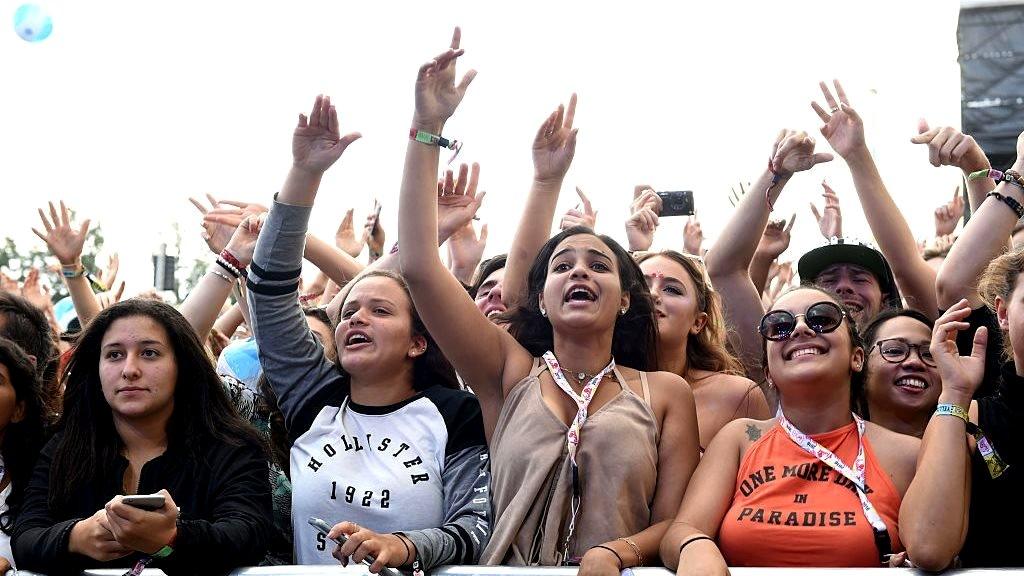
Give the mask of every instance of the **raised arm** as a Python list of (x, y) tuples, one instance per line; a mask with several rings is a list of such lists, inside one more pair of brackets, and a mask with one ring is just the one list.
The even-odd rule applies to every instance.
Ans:
[[(919, 123), (918, 134), (911, 139), (911, 143), (927, 145), (930, 163), (934, 166), (955, 166), (961, 169), (965, 178), (977, 171), (989, 169), (991, 165), (986, 155), (974, 138), (953, 127), (941, 127), (931, 128), (923, 118)], [(984, 201), (987, 193), (993, 190), (996, 184), (990, 179), (968, 180), (967, 187), (969, 204), (973, 214)]]
[(241, 264), (241, 270), (233, 270), (220, 263), (221, 258), (210, 266), (207, 272), (181, 305), (180, 311), (202, 340), (206, 338), (217, 319), (219, 313), (237, 281), (235, 274), (247, 268), (252, 259), (253, 251), (264, 219), (257, 216), (248, 216), (240, 224), (224, 249)]
[(791, 231), (795, 222), (796, 214), (794, 213), (787, 223), (786, 219), (778, 220), (770, 220), (764, 230), (748, 269), (749, 276), (759, 294), (767, 289), (773, 263), (777, 265), (777, 260), (789, 247), (791, 240)]
[[(968, 224), (952, 247), (939, 272), (936, 284), (937, 303), (939, 308), (947, 309), (962, 298), (966, 298), (974, 310), (984, 304), (977, 290), (978, 279), (990, 261), (1006, 249), (1007, 240), (1020, 217), (1007, 201), (1003, 201), (994, 196), (987, 196), (974, 213)], [(1024, 187), (1016, 183), (999, 182), (993, 191), (1001, 197), (1024, 204)], [(1019, 173), (1024, 169), (1024, 132), (1017, 140), (1017, 157), (1011, 169)]]
[[(948, 415), (934, 415), (929, 423), (923, 438), (915, 475), (903, 499), (899, 513), (900, 536), (907, 548), (909, 559), (916, 565), (928, 571), (939, 571), (949, 566), (963, 545), (968, 527), (970, 495), (971, 469), (966, 420)], [(966, 300), (961, 300), (938, 319), (934, 328), (930, 349), (939, 367), (943, 388), (938, 403), (956, 405), (967, 414), (974, 394), (981, 382), (985, 371), (985, 349), (987, 342), (987, 328), (981, 327), (975, 333), (972, 355), (965, 357), (959, 355), (955, 338), (957, 331), (967, 328), (965, 320), (971, 311)]]
[(727, 325), (731, 327), (732, 342), (747, 373), (747, 377), (756, 382), (763, 382), (761, 363), (761, 340), (755, 328), (764, 312), (759, 291), (755, 287), (749, 275), (749, 266), (767, 224), (772, 208), (782, 189), (794, 173), (808, 170), (816, 164), (832, 160), (832, 154), (814, 152), (815, 140), (805, 133), (782, 130), (777, 137), (770, 156), (769, 167), (755, 180), (751, 192), (742, 197), (725, 228), (706, 257), (706, 265), (712, 284), (722, 297)]
[(880, 250), (888, 261), (908, 306), (932, 318), (936, 317), (935, 292), (935, 272), (923, 259), (917, 249), (917, 243), (905, 219), (885, 187), (865, 140), (863, 120), (849, 102), (841, 84), (836, 80), (834, 85), (838, 102), (825, 82), (820, 83), (829, 111), (815, 102), (811, 105), (824, 123), (820, 131), (832, 147), (847, 163), (867, 221)]
[(556, 206), (562, 183), (574, 157), (578, 129), (573, 128), (577, 96), (573, 94), (566, 109), (561, 105), (543, 122), (536, 135), (532, 149), (534, 168), (534, 177), (518, 227), (509, 250), (503, 283), (502, 300), (510, 308), (526, 295), (528, 272), (540, 248), (549, 239)]
[(69, 212), (62, 200), (59, 215), (54, 203), (49, 203), (49, 220), (42, 209), (38, 210), (46, 234), (34, 228), (33, 232), (46, 243), (51, 252), (60, 262), (63, 277), (80, 323), (83, 329), (101, 310), (88, 279), (81, 258), (90, 223), (89, 219), (84, 220), (77, 230), (72, 226)]
[(257, 340), (261, 364), (278, 397), (280, 406), (286, 418), (290, 435), (294, 438), (307, 430), (320, 406), (328, 399), (340, 394), (337, 370), (324, 356), (322, 347), (311, 334), (298, 302), (297, 293), (303, 250), (311, 208), (323, 173), (339, 158), (346, 147), (360, 136), (356, 133), (340, 136), (337, 114), (328, 97), (318, 96), (309, 119), (301, 114), (293, 136), (293, 164), (285, 183), (268, 215), (257, 243), (247, 282), (252, 328)]
[[(505, 374), (522, 370), (520, 377), (528, 372), (532, 359), (505, 331), (489, 322), (474, 305), (462, 287), (443, 265), (436, 248), (439, 233), (437, 214), (439, 201), (436, 184), (439, 148), (410, 138), (408, 145), (399, 206), (399, 255), (402, 272), (409, 286), (415, 306), (426, 326), (457, 371), (479, 396), (487, 430), (493, 430), (504, 396)], [(475, 74), (472, 70), (467, 72), (459, 84), (455, 84), (455, 60), (464, 53), (460, 46), (461, 31), (456, 27), (450, 49), (420, 67), (417, 79), (413, 129), (439, 136), (447, 120), (457, 108)], [(471, 218), (479, 203), (478, 199), (463, 195), (461, 201), (449, 210), (451, 218), (463, 224)], [(460, 200), (457, 196), (440, 198), (454, 203)], [(510, 357), (518, 360), (520, 364), (509, 365)]]

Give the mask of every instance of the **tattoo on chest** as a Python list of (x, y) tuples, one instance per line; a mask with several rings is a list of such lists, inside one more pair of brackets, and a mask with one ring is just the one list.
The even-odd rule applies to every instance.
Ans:
[(755, 441), (761, 437), (762, 433), (761, 429), (754, 425), (751, 424), (746, 426), (746, 433), (750, 441)]

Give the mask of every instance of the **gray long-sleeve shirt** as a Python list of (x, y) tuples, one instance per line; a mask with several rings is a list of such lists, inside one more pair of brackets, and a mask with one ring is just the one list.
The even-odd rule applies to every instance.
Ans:
[(322, 346), (312, 336), (296, 298), (306, 229), (311, 208), (274, 203), (258, 240), (247, 283), (253, 324), (263, 370), (276, 392), (292, 439), (291, 470), (293, 489), (292, 520), (297, 561), (302, 564), (336, 563), (331, 553), (335, 547), (307, 523), (309, 515), (319, 517), (331, 524), (348, 520), (378, 532), (403, 532), (415, 545), (424, 568), (444, 564), (476, 564), (490, 534), (489, 464), (479, 403), (469, 392), (432, 386), (408, 400), (392, 406), (360, 406), (349, 401), (347, 378), (324, 356)]

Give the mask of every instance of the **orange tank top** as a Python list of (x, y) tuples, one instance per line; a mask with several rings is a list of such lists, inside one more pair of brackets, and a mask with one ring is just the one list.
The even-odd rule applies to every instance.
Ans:
[[(854, 485), (792, 441), (784, 430), (777, 424), (750, 447), (740, 465), (732, 504), (724, 518), (718, 536), (718, 545), (729, 566), (788, 567), (879, 567), (879, 559), (872, 528), (865, 516)], [(866, 479), (869, 500), (886, 524), (894, 553), (903, 549), (898, 536), (898, 516), (901, 499), (890, 478), (879, 465), (868, 440), (865, 437)], [(857, 424), (852, 423), (839, 429), (810, 437), (852, 466), (858, 451)]]

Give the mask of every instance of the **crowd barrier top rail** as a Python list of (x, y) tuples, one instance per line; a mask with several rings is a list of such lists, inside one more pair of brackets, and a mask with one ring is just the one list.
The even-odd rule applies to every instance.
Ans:
[[(918, 576), (929, 573), (907, 568), (892, 569), (888, 568), (733, 568), (729, 571), (735, 576), (778, 576), (795, 574), (799, 576), (907, 576), (912, 574)], [(500, 566), (444, 566), (430, 572), (436, 576), (525, 576), (530, 575), (553, 576), (574, 576), (578, 570), (573, 567), (522, 567)], [(231, 572), (231, 576), (371, 576), (364, 565), (346, 567), (336, 566), (279, 566), (243, 568)], [(985, 576), (1015, 574), (1024, 575), (1024, 569), (1014, 568), (997, 568), (993, 569), (963, 569), (944, 572), (943, 576)], [(622, 572), (622, 576), (673, 576), (674, 572), (661, 568), (645, 568), (627, 569)], [(82, 576), (124, 576), (124, 569), (85, 570)], [(142, 576), (166, 576), (163, 571), (156, 569), (145, 569)], [(17, 572), (17, 576), (46, 576), (42, 574), (22, 570)]]

